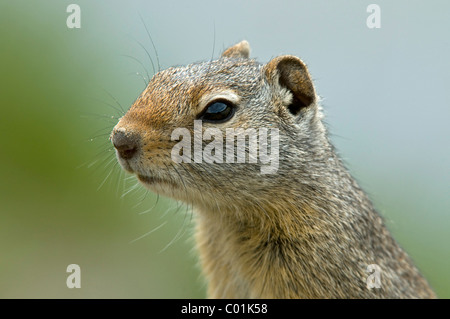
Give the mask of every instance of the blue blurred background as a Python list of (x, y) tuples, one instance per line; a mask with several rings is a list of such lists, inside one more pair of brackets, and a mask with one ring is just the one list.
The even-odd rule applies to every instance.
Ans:
[[(441, 298), (450, 298), (450, 215), (450, 146), (450, 89), (450, 1), (376, 1), (381, 9), (381, 29), (368, 29), (366, 8), (372, 1), (130, 1), (44, 0), (40, 1), (2, 0), (0, 4), (0, 230), (0, 298), (201, 298), (205, 296), (205, 284), (201, 276), (194, 250), (192, 212), (179, 204), (146, 191), (120, 169), (115, 160), (108, 136), (120, 113), (119, 108), (127, 109), (142, 90), (153, 72), (147, 51), (156, 65), (156, 55), (146, 31), (147, 27), (154, 42), (162, 68), (218, 57), (223, 49), (243, 39), (250, 41), (253, 56), (263, 63), (280, 54), (293, 54), (302, 58), (308, 65), (321, 96), (332, 139), (353, 174), (371, 197), (397, 239), (408, 251)], [(70, 29), (66, 27), (67, 5), (77, 3), (81, 9), (81, 29)], [(74, 263), (81, 266), (81, 289), (68, 289), (66, 267)]]

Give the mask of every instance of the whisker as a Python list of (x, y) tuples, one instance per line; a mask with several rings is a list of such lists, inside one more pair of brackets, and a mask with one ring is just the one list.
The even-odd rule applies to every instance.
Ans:
[(96, 135), (92, 137), (87, 141), (90, 141), (91, 142), (96, 139), (99, 138), (107, 136), (109, 137), (111, 134), (111, 132), (109, 131), (107, 132), (102, 134)]
[[(99, 191), (102, 187), (111, 174), (112, 174), (113, 170), (111, 169), (107, 175), (99, 186), (96, 191)], [(113, 158), (108, 162), (107, 166), (109, 166), (114, 158)]]
[(160, 70), (160, 65), (158, 53), (155, 46), (152, 38), (144, 21), (141, 15), (139, 14), (141, 20), (144, 25), (146, 31), (152, 45), (155, 52), (155, 54), (157, 61), (158, 69), (158, 73)]
[(137, 181), (135, 184), (128, 189), (128, 191), (127, 191), (121, 195), (121, 198), (123, 198), (131, 192), (137, 189), (140, 185)]
[[(101, 154), (106, 152), (110, 150), (107, 149), (104, 149), (99, 153), (94, 156), (94, 160), (90, 160), (78, 166), (77, 169), (84, 167), (88, 168), (89, 169), (91, 168), (98, 163), (102, 164), (107, 161), (110, 160), (111, 162), (111, 160), (110, 156), (105, 156), (102, 158), (98, 158)], [(104, 167), (104, 165), (99, 165), (99, 167)]]
[[(140, 61), (136, 58), (132, 56), (128, 55), (123, 55), (121, 56), (127, 57), (137, 62), (138, 63), (139, 63), (146, 73), (148, 79), (150, 79), (150, 78), (149, 74), (147, 70), (141, 61)], [(146, 80), (145, 78), (144, 78), (143, 76), (144, 80)], [(145, 81), (147, 82), (149, 81)]]
[(190, 208), (189, 210), (189, 205), (187, 205), (187, 213), (188, 211), (190, 216), (189, 223), (192, 223), (193, 213), (193, 204), (190, 204)]
[(210, 62), (207, 70), (206, 73), (205, 77), (208, 77), (210, 73), (210, 70), (214, 56), (216, 40), (216, 32), (215, 21), (213, 21), (213, 48), (211, 58), (209, 62)]
[[(105, 101), (91, 96), (90, 99), (102, 104), (108, 106), (118, 113), (116, 115), (116, 117), (114, 117), (118, 119), (125, 114), (125, 113), (121, 106), (118, 108), (117, 106)], [(107, 89), (102, 88), (102, 90), (108, 94), (110, 93), (105, 90)]]
[[(150, 54), (143, 44), (139, 41), (135, 39), (134, 39), (141, 47), (146, 53), (150, 61), (152, 68), (153, 74), (155, 74), (155, 67), (153, 61), (153, 60)], [(150, 80), (150, 77), (149, 78)]]
[(113, 126), (109, 125), (105, 127), (103, 127), (101, 128), (92, 133), (92, 134), (96, 134), (106, 131), (106, 132), (110, 132), (112, 131), (112, 127)]
[[(92, 157), (96, 158), (99, 157), (101, 155), (107, 154), (109, 152), (113, 152), (114, 150), (114, 148), (110, 145), (107, 146), (102, 149)], [(91, 164), (90, 166), (92, 166)]]
[[(190, 224), (191, 219), (189, 219), (189, 223), (186, 223), (187, 219), (187, 215), (186, 213), (184, 214), (183, 223), (181, 227), (182, 231), (178, 239), (177, 240), (181, 239), (186, 233), (187, 229), (188, 229), (188, 225)], [(183, 204), (182, 206), (184, 206)]]
[[(119, 171), (120, 171), (118, 178), (118, 180), (116, 184), (116, 197), (120, 197), (120, 193), (124, 193), (122, 192), (124, 191), (120, 192), (121, 185), (122, 187), (122, 191), (124, 187), (124, 177), (123, 179), (124, 172), (121, 168)], [(119, 165), (117, 161), (116, 164), (117, 165)]]
[[(182, 237), (180, 235), (182, 232), (183, 227), (180, 227), (177, 232), (175, 236), (173, 238), (163, 249), (158, 252), (159, 253), (161, 253), (168, 249), (168, 248), (180, 238)], [(183, 224), (184, 226), (184, 223)]]
[[(145, 210), (144, 211), (139, 213), (139, 215), (145, 214), (150, 212), (155, 208), (157, 207), (159, 199), (159, 194), (156, 194), (157, 196), (155, 204), (150, 208)], [(162, 215), (165, 216), (165, 214), (172, 208), (168, 208), (164, 214)], [(149, 192), (147, 189), (147, 193)], [(161, 217), (160, 215), (160, 219), (162, 219)]]
[[(119, 107), (120, 109), (121, 114), (125, 114), (124, 108), (122, 106), (114, 96), (109, 92), (105, 89), (103, 87), (103, 91), (110, 96)], [(116, 109), (116, 110), (120, 111), (117, 109)]]
[(141, 195), (141, 199), (133, 206), (131, 207), (134, 209), (141, 205), (142, 205), (142, 204), (145, 200), (149, 192), (147, 188), (146, 190), (144, 187), (144, 193), (142, 197)]
[(79, 116), (82, 118), (90, 118), (95, 117), (96, 119), (107, 120), (111, 123), (114, 124), (119, 118), (117, 117), (105, 114), (101, 114), (89, 112), (84, 112)]
[[(144, 211), (139, 213), (139, 215), (145, 214), (150, 212), (157, 206), (159, 198), (159, 194), (158, 193), (157, 199), (154, 205), (150, 208)], [(167, 211), (171, 209), (172, 208), (168, 208)], [(148, 191), (147, 192), (148, 194)]]
[(135, 178), (135, 176), (133, 175), (129, 175), (125, 177), (124, 180), (127, 181), (134, 180)]
[(216, 41), (216, 32), (215, 19), (213, 22), (213, 48), (211, 57), (211, 61), (213, 61), (215, 51)]
[(167, 222), (166, 220), (164, 223), (163, 221), (163, 223), (152, 230), (137, 238), (129, 242), (129, 244), (131, 244), (151, 234), (161, 228), (168, 223)]
[(141, 76), (139, 77), (143, 80), (144, 84), (144, 88), (146, 87), (148, 82), (142, 74), (138, 72), (134, 73), (135, 72), (127, 73), (130, 75), (134, 75)]

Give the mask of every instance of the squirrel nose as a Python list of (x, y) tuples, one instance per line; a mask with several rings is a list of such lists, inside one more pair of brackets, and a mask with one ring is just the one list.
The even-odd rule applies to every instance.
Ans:
[(111, 139), (114, 146), (118, 152), (119, 156), (124, 159), (130, 159), (135, 156), (138, 150), (140, 139), (138, 135), (132, 132), (126, 130), (122, 128), (120, 128), (115, 130), (114, 129)]

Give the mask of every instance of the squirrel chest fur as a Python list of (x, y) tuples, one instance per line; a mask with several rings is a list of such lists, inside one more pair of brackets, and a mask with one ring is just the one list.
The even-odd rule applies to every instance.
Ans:
[[(111, 136), (120, 163), (124, 169), (134, 174), (150, 190), (193, 206), (196, 213), (196, 239), (202, 267), (208, 283), (208, 296), (212, 298), (434, 298), (435, 294), (409, 258), (392, 237), (370, 201), (342, 164), (328, 138), (315, 88), (305, 64), (298, 57), (287, 55), (274, 58), (266, 64), (261, 64), (249, 58), (249, 44), (243, 41), (227, 49), (218, 60), (165, 69), (153, 76), (147, 87), (115, 127)], [(248, 161), (236, 161), (218, 147), (206, 154), (207, 144), (215, 138), (219, 145), (230, 146), (229, 129), (234, 129), (236, 140), (232, 139), (232, 149), (241, 147)], [(254, 145), (249, 140), (239, 146), (237, 142), (239, 135), (261, 132), (261, 128), (277, 133), (274, 139), (258, 139)], [(276, 164), (270, 172), (263, 172), (261, 146), (276, 153)], [(380, 275), (377, 287), (368, 287), (369, 265), (376, 265)], [(203, 140), (183, 138), (186, 147), (180, 153), (181, 132), (194, 136), (196, 130), (203, 134)], [(199, 151), (196, 142), (200, 143), (204, 154), (191, 156), (186, 150)], [(257, 153), (253, 152), (251, 145), (258, 147)]]

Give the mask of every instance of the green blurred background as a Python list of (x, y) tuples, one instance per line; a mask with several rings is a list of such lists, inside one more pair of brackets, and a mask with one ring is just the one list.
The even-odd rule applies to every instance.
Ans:
[[(122, 171), (116, 162), (107, 136), (120, 115), (118, 103), (126, 110), (142, 90), (153, 72), (146, 50), (157, 60), (143, 22), (153, 38), (162, 68), (217, 57), (224, 48), (244, 38), (251, 42), (252, 56), (263, 62), (283, 52), (298, 55), (307, 62), (321, 94), (332, 138), (352, 173), (368, 192), (398, 240), (412, 256), (441, 298), (450, 298), (449, 168), (450, 68), (450, 3), (443, 1), (377, 1), (381, 8), (381, 29), (367, 29), (366, 24), (368, 1), (187, 1), (45, 1), (1, 1), (0, 6), (0, 276), (0, 298), (201, 298), (205, 296), (205, 285), (200, 273), (194, 248), (192, 214), (184, 206), (149, 193)], [(66, 267), (73, 262), (81, 267), (81, 289), (68, 289)], [(68, 29), (66, 8), (73, 2), (81, 7), (81, 29)]]

